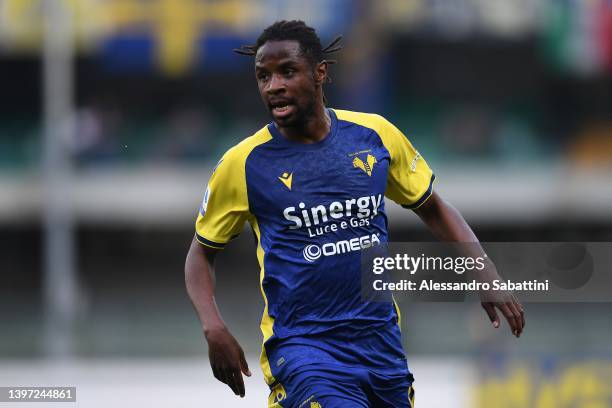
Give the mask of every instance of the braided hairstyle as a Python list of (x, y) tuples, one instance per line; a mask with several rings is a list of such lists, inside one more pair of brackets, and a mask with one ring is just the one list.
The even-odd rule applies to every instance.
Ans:
[[(299, 20), (294, 20), (288, 21), (282, 20), (274, 23), (266, 28), (258, 38), (254, 45), (244, 45), (238, 49), (233, 50), (240, 55), (255, 56), (259, 48), (268, 41), (279, 41), (292, 40), (298, 42), (304, 56), (313, 67), (317, 64), (324, 61), (328, 64), (336, 64), (336, 60), (325, 59), (325, 55), (337, 52), (343, 47), (339, 44), (343, 36), (338, 36), (327, 46), (323, 47), (319, 38), (315, 30)], [(331, 82), (331, 78), (327, 77), (328, 82)]]

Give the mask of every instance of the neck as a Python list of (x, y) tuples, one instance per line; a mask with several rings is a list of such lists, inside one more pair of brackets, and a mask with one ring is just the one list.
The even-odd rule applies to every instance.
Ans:
[(315, 143), (324, 139), (330, 131), (331, 127), (331, 120), (323, 103), (317, 103), (314, 111), (305, 122), (296, 126), (288, 127), (281, 127), (277, 125), (280, 133), (285, 137), (290, 140), (307, 144)]

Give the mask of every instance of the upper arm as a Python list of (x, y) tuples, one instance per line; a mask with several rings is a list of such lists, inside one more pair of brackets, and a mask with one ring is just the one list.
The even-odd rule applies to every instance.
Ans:
[(421, 219), (427, 223), (431, 220), (439, 217), (440, 213), (444, 208), (446, 203), (442, 197), (433, 190), (430, 196), (420, 207), (414, 209), (414, 211)]
[(209, 265), (213, 265), (216, 254), (222, 250), (218, 249), (206, 245), (202, 245), (198, 240), (197, 235), (194, 235), (188, 253), (188, 258), (196, 258), (200, 260), (206, 261)]
[(431, 197), (433, 184), (435, 177), (431, 169), (425, 160), (413, 146), (406, 136), (392, 124), (383, 118), (380, 132), (383, 142), (390, 155), (390, 162), (385, 196), (406, 208), (416, 209)]

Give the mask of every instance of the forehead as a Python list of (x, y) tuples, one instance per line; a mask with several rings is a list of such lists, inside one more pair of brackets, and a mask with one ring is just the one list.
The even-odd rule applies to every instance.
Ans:
[(293, 61), (297, 63), (305, 61), (299, 42), (292, 40), (285, 40), (281, 41), (268, 41), (261, 46), (258, 50), (255, 59), (256, 66), (262, 66), (269, 63), (277, 63)]

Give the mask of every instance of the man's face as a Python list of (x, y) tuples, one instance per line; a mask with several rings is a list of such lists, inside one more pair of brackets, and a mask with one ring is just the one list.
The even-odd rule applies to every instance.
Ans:
[(293, 127), (305, 124), (309, 116), (314, 112), (317, 90), (317, 82), (315, 78), (315, 71), (307, 59), (303, 56), (298, 41), (268, 41), (258, 49), (255, 60), (255, 68), (256, 78), (260, 94), (265, 105), (270, 112), (275, 122), (282, 127)]

